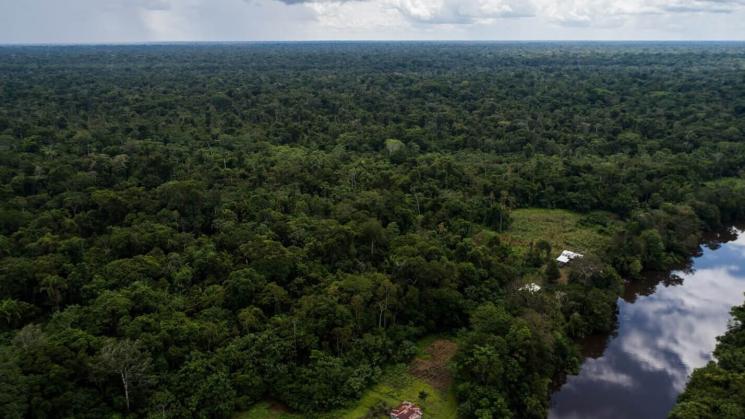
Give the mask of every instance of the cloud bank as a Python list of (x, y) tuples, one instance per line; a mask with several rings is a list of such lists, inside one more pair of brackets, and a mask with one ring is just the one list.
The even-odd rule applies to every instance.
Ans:
[(745, 39), (745, 0), (65, 0), (0, 0), (0, 43), (49, 42), (113, 42), (259, 40), (360, 39)]

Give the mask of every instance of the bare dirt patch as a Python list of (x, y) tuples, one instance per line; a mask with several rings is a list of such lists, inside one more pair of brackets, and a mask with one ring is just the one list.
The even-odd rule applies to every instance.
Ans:
[(281, 414), (282, 413), (286, 413), (290, 412), (289, 408), (285, 405), (282, 403), (275, 400), (269, 400), (269, 410), (273, 413)]
[(416, 377), (422, 379), (435, 388), (442, 391), (447, 391), (451, 385), (453, 380), (452, 374), (449, 368), (449, 364), (456, 353), (458, 348), (456, 343), (452, 341), (444, 339), (437, 339), (428, 346), (425, 350), (427, 358), (417, 358), (413, 360), (409, 367), (409, 372)]

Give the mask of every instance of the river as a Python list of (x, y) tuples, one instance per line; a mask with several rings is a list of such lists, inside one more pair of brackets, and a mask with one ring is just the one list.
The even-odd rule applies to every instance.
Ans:
[(711, 360), (717, 337), (726, 331), (731, 307), (745, 302), (745, 233), (737, 229), (718, 235), (702, 247), (702, 253), (695, 257), (688, 268), (630, 283), (619, 300), (618, 328), (612, 336), (593, 336), (582, 343), (585, 360), (578, 375), (568, 377), (563, 386), (552, 396), (549, 419), (614, 419), (618, 418), (649, 419), (665, 418), (685, 386), (690, 372)]

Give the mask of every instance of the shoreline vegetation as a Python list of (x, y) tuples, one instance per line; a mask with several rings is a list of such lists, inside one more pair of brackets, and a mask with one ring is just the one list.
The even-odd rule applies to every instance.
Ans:
[[(285, 409), (305, 417), (347, 411), (379, 418), (399, 397), (469, 418), (545, 418), (553, 380), (580, 367), (576, 339), (614, 328), (616, 301), (624, 282), (686, 261), (696, 250), (704, 233), (745, 218), (745, 47), (738, 44), (695, 45), (420, 44), (342, 44), (0, 47), (0, 417), (230, 417), (234, 414)], [(440, 392), (413, 372), (443, 371), (429, 356), (451, 366), (452, 392)], [(432, 335), (456, 343), (457, 350), (442, 359), (422, 351), (434, 343)], [(559, 269), (554, 260), (562, 250), (578, 251), (586, 256)], [(524, 289), (529, 282), (542, 285), (539, 293)]]
[(717, 338), (717, 344), (714, 354), (715, 360), (710, 361), (705, 367), (695, 369), (691, 376), (684, 392), (679, 395), (677, 403), (669, 415), (669, 419), (707, 419), (721, 418), (732, 419), (745, 417), (745, 349), (745, 304), (735, 307), (731, 310), (732, 318), (728, 331), (723, 335)]

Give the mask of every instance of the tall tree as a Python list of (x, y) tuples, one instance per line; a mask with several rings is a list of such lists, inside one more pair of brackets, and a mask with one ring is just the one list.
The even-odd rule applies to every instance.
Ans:
[(98, 371), (103, 375), (118, 375), (120, 379), (125, 399), (127, 412), (131, 410), (131, 394), (136, 387), (147, 384), (150, 379), (149, 372), (151, 365), (151, 361), (149, 355), (141, 350), (140, 343), (129, 339), (117, 340), (119, 339), (109, 338), (105, 342), (98, 355), (93, 366), (94, 370)]

